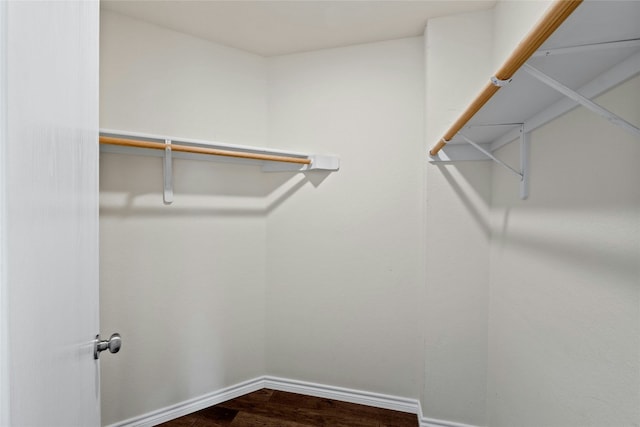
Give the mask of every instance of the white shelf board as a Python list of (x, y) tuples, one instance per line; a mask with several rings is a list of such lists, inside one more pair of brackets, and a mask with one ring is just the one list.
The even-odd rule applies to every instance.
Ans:
[[(218, 142), (169, 136), (163, 136), (150, 134), (109, 129), (100, 129), (100, 135), (105, 136), (127, 138), (164, 143), (168, 139), (177, 144), (249, 153), (295, 157), (305, 159), (311, 159), (311, 165), (259, 160), (245, 159), (211, 155), (176, 152), (172, 152), (172, 158), (194, 160), (253, 165), (261, 165), (265, 172), (307, 171), (312, 170), (338, 171), (340, 165), (339, 158), (335, 156), (310, 154), (293, 151)], [(164, 157), (164, 151), (160, 150), (130, 147), (105, 144), (100, 144), (100, 152), (158, 157)]]
[[(467, 137), (480, 144), (491, 144), (492, 152), (519, 137), (518, 127), (498, 126), (479, 126), (490, 124), (524, 123), (525, 132), (529, 132), (576, 107), (575, 103), (531, 76), (521, 69), (513, 77), (512, 82), (499, 90), (467, 124), (462, 131)], [(594, 97), (640, 73), (640, 45), (634, 44), (621, 48), (613, 47), (580, 51), (544, 56), (536, 56), (529, 59), (528, 63), (558, 81), (590, 98)], [(640, 39), (640, 1), (590, 1), (586, 0), (576, 10), (546, 42), (539, 51), (592, 44), (634, 39)], [(456, 135), (448, 145), (467, 144), (462, 138)]]

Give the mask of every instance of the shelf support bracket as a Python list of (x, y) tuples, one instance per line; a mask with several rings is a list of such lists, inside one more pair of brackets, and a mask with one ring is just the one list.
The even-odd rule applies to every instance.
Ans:
[(525, 63), (522, 68), (529, 74), (535, 78), (595, 113), (603, 117), (614, 124), (621, 127), (634, 134), (640, 136), (640, 129), (619, 116), (564, 85), (530, 65)]
[(522, 124), (520, 128), (520, 167), (521, 171), (520, 192), (520, 196), (521, 200), (526, 200), (529, 196), (530, 161), (530, 133), (524, 131), (524, 124)]
[(490, 152), (460, 132), (457, 135), (498, 164), (513, 174), (517, 176), (520, 181), (520, 198), (523, 200), (527, 199), (529, 194), (529, 141), (528, 134), (524, 134), (524, 126), (521, 124), (520, 149), (521, 147), (520, 162), (521, 171), (517, 170), (495, 156)]
[(165, 146), (163, 164), (163, 201), (165, 205), (169, 205), (173, 203), (173, 183), (172, 164), (172, 160), (171, 139), (165, 139)]
[(504, 168), (506, 169), (520, 178), (522, 178), (522, 173), (521, 173), (501, 160), (495, 156), (489, 151), (485, 149), (478, 144), (467, 137), (463, 134), (459, 132), (458, 135), (475, 148), (480, 151), (488, 157), (493, 160)]

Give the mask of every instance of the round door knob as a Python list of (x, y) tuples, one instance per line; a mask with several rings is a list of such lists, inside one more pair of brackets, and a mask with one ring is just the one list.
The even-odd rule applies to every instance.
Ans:
[(117, 353), (120, 349), (122, 344), (122, 340), (120, 334), (116, 333), (113, 333), (108, 341), (108, 349), (110, 353)]
[(94, 344), (94, 359), (98, 359), (101, 352), (108, 349), (110, 353), (117, 353), (120, 349), (122, 344), (122, 340), (120, 334), (114, 332), (108, 340), (101, 340), (99, 335), (97, 335)]

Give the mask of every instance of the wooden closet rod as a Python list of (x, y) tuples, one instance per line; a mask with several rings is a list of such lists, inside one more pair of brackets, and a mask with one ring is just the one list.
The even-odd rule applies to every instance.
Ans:
[[(240, 158), (256, 160), (263, 160), (302, 164), (311, 164), (311, 160), (307, 158), (298, 158), (294, 157), (242, 152), (195, 146), (188, 146), (176, 144), (171, 144), (171, 151), (212, 155)], [(149, 149), (166, 150), (166, 143), (119, 138), (114, 137), (100, 136), (99, 140), (101, 144), (107, 144), (132, 147)]]
[(580, 4), (584, 0), (556, 0), (533, 28), (518, 45), (505, 62), (495, 74), (496, 83), (488, 82), (481, 92), (454, 123), (435, 146), (429, 152), (431, 156), (435, 156), (489, 100), (500, 88), (500, 83), (511, 79), (516, 72)]

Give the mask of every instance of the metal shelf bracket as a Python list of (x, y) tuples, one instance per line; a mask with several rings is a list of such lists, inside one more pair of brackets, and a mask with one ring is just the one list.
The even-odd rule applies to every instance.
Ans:
[(520, 129), (520, 168), (521, 172), (520, 191), (520, 196), (521, 200), (526, 200), (529, 196), (530, 170), (530, 132), (524, 132), (524, 125), (522, 125)]
[(169, 205), (173, 203), (173, 185), (172, 162), (172, 157), (171, 140), (166, 138), (165, 142), (165, 146), (163, 162), (163, 201), (165, 205)]
[(486, 149), (463, 134), (459, 132), (458, 135), (472, 146), (489, 158), (516, 176), (517, 176), (520, 181), (520, 198), (525, 201), (529, 195), (529, 157), (530, 149), (529, 145), (530, 137), (529, 139), (530, 134), (524, 131), (524, 125), (520, 125), (520, 169), (519, 171), (493, 155), (493, 153)]
[(529, 74), (540, 81), (593, 112), (603, 117), (615, 125), (619, 126), (636, 135), (640, 135), (640, 129), (634, 125), (619, 116), (573, 90), (565, 86), (561, 83), (528, 64), (524, 64), (523, 69)]

